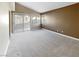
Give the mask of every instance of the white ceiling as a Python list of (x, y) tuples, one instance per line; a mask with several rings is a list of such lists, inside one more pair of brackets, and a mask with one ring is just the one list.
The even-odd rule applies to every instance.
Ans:
[(36, 11), (41, 13), (45, 12), (59, 8), (64, 7), (75, 3), (77, 2), (18, 2), (19, 4), (24, 5), (24, 6), (32, 9)]

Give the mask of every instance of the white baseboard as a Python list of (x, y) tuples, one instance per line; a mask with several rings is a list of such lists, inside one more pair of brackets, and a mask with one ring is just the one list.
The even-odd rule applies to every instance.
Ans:
[(79, 42), (79, 39), (74, 37), (63, 34), (53, 31), (45, 29), (46, 30), (54, 33), (60, 35), (71, 39), (78, 40)]
[(5, 52), (3, 56), (2, 54), (2, 57), (6, 57), (6, 56), (8, 49), (10, 41), (9, 39)]
[(0, 57), (5, 57), (5, 55), (0, 55)]

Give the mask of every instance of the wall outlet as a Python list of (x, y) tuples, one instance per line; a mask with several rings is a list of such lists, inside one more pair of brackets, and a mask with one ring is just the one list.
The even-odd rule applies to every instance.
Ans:
[(62, 30), (61, 32), (63, 33), (65, 31)]
[(58, 30), (57, 31), (58, 33)]

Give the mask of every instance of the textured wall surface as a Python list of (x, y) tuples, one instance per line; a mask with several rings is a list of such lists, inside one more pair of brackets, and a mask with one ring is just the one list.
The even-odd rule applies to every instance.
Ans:
[(62, 34), (68, 35), (74, 37), (79, 38), (79, 3), (78, 3), (65, 7), (61, 8), (47, 12), (42, 14), (43, 19), (44, 18), (42, 21), (43, 21), (42, 24), (43, 22), (42, 26), (47, 29), (59, 32), (60, 33), (64, 33)]

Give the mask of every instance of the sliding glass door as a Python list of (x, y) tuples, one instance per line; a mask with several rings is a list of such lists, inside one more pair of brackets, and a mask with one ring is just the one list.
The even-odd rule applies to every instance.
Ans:
[(29, 30), (30, 30), (30, 16), (26, 15), (24, 15), (24, 31)]
[(14, 13), (13, 16), (13, 32), (20, 32), (28, 30), (30, 30), (30, 16), (26, 15), (22, 13)]
[(18, 14), (14, 14), (13, 17), (13, 32), (18, 32), (23, 31), (23, 16)]
[(34, 30), (39, 28), (40, 26), (40, 16), (30, 16), (26, 14), (22, 13), (13, 13), (13, 32), (21, 32), (34, 29)]

